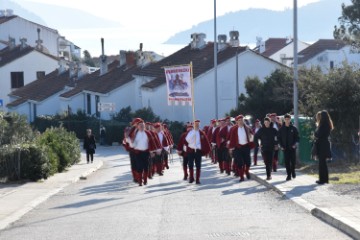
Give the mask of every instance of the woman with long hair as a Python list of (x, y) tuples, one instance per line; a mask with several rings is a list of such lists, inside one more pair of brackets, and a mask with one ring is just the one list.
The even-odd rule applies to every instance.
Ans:
[(317, 152), (317, 156), (319, 160), (319, 180), (315, 183), (322, 184), (329, 183), (329, 177), (327, 163), (327, 159), (331, 159), (331, 147), (329, 139), (331, 131), (334, 129), (333, 123), (327, 110), (321, 110), (316, 115), (316, 125), (317, 127), (315, 133), (316, 143), (315, 141)]

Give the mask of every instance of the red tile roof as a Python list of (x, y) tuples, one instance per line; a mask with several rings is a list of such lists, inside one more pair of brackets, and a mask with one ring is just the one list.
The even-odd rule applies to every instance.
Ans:
[(298, 53), (299, 57), (298, 63), (301, 64), (305, 62), (314, 57), (320, 53), (326, 50), (338, 50), (346, 46), (346, 45), (343, 41), (339, 40), (329, 39), (321, 39), (316, 42)]
[(11, 16), (4, 16), (0, 17), (0, 24), (4, 23), (12, 19), (18, 17), (15, 15)]
[(22, 49), (20, 46), (20, 45), (11, 49), (8, 47), (5, 48), (0, 51), (0, 67), (1, 67), (15, 60), (24, 56), (33, 51), (36, 51), (49, 57), (55, 59), (53, 60), (58, 60), (58, 58), (49, 54), (39, 51), (33, 47), (27, 46), (26, 47)]
[(18, 97), (18, 99), (8, 104), (7, 103), (7, 107), (15, 107), (29, 100), (40, 102), (57, 93), (63, 90), (68, 83), (69, 85), (69, 70), (59, 75), (58, 74), (58, 69), (44, 76), (42, 79), (36, 80), (10, 93), (9, 95), (12, 96)]
[[(200, 49), (191, 49), (190, 45), (189, 45), (169, 56), (165, 58), (160, 61), (138, 70), (135, 74), (137, 75), (154, 77), (155, 79), (141, 86), (143, 87), (154, 88), (166, 83), (166, 81), (163, 67), (166, 66), (189, 64), (192, 60), (193, 68), (193, 75), (194, 79), (200, 75), (208, 71), (214, 67), (214, 43), (209, 41), (204, 48)], [(229, 46), (225, 49), (221, 50), (218, 54), (218, 65), (229, 59), (235, 56), (237, 51), (239, 54), (247, 49), (246, 47), (233, 47)]]
[(60, 97), (69, 98), (78, 94), (83, 91), (87, 91), (105, 94), (110, 92), (117, 88), (118, 88), (134, 79), (133, 74), (137, 69), (138, 67), (134, 66), (126, 68), (125, 64), (119, 68), (119, 61), (115, 60), (110, 64), (108, 66), (108, 72), (100, 77), (99, 75), (101, 70), (97, 70), (97, 71), (84, 77), (78, 81), (75, 88), (71, 90), (60, 95)]
[[(286, 38), (269, 38), (269, 39), (265, 41), (265, 51), (261, 54), (267, 57), (269, 57), (275, 53), (282, 49), (286, 46), (292, 42), (293, 41), (291, 41), (287, 43), (288, 39)], [(259, 47), (255, 47), (254, 51), (259, 52)]]

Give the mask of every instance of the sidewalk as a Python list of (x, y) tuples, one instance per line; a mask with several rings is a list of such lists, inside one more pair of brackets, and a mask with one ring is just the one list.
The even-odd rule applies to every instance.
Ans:
[(334, 227), (344, 232), (355, 239), (360, 239), (360, 202), (355, 199), (345, 195), (340, 196), (328, 188), (331, 184), (320, 185), (315, 183), (316, 179), (315, 177), (297, 172), (296, 178), (289, 181), (285, 180), (287, 175), (284, 167), (280, 167), (277, 171), (272, 173), (272, 180), (267, 181), (265, 167), (262, 161), (260, 161), (260, 165), (251, 167), (251, 177), (266, 186), (273, 189), (282, 195), (298, 204), (313, 215), (324, 221)]
[(87, 176), (98, 169), (103, 165), (102, 159), (94, 155), (94, 163), (90, 164), (86, 164), (86, 156), (82, 151), (81, 156), (81, 160), (79, 163), (72, 166), (65, 172), (56, 174), (50, 177), (46, 180), (42, 182), (31, 182), (24, 184), (4, 184), (0, 185), (0, 230), (4, 229), (12, 223), (19, 219), (38, 205), (46, 200), (53, 195), (57, 193), (67, 186), (78, 181), (82, 178)]

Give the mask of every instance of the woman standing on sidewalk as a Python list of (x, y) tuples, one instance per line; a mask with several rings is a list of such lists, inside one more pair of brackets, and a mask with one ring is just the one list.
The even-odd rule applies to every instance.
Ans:
[(315, 183), (320, 184), (328, 183), (329, 181), (327, 162), (327, 159), (331, 158), (331, 151), (329, 138), (330, 134), (333, 129), (333, 123), (327, 111), (323, 110), (318, 112), (316, 116), (316, 122), (317, 128), (315, 132), (317, 156), (319, 160), (319, 180)]
[(95, 137), (92, 133), (92, 131), (91, 129), (87, 129), (87, 133), (85, 137), (84, 138), (84, 143), (83, 147), (86, 151), (86, 156), (87, 162), (88, 164), (90, 159), (92, 164), (93, 162), (93, 154), (95, 153), (96, 145)]

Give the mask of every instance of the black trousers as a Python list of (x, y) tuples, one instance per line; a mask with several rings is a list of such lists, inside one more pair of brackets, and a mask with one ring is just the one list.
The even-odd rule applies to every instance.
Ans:
[(218, 158), (218, 162), (223, 162), (225, 160), (224, 157), (226, 153), (225, 152), (229, 150), (226, 148), (218, 148), (217, 153)]
[(274, 152), (273, 150), (263, 150), (262, 153), (263, 159), (266, 167), (266, 171), (267, 177), (270, 177), (271, 175), (272, 167)]
[(327, 183), (329, 182), (328, 169), (327, 165), (327, 161), (325, 157), (319, 157), (319, 181), (322, 183)]
[(86, 158), (88, 163), (90, 158), (91, 162), (93, 162), (93, 152), (86, 151)]
[(201, 151), (195, 151), (197, 152), (192, 152), (187, 154), (189, 169), (193, 169), (194, 167), (194, 163), (195, 161), (196, 169), (201, 169), (201, 160), (202, 158)]
[(239, 148), (235, 148), (233, 151), (233, 154), (234, 160), (236, 164), (239, 168), (242, 168), (244, 165), (250, 167), (251, 163), (250, 151), (250, 147), (247, 145), (244, 146)]
[(287, 175), (287, 176), (291, 177), (290, 176), (295, 174), (296, 155), (296, 150), (292, 148), (288, 149), (285, 149), (284, 152), (284, 158)]
[(134, 152), (130, 151), (129, 153), (130, 161), (131, 170), (136, 170), (136, 166), (135, 161), (136, 163), (135, 156)]
[(149, 152), (139, 152), (135, 154), (136, 161), (137, 171), (141, 173), (148, 170), (149, 162)]
[(188, 156), (183, 156), (182, 159), (183, 157), (183, 161), (182, 165), (184, 168), (188, 166)]

